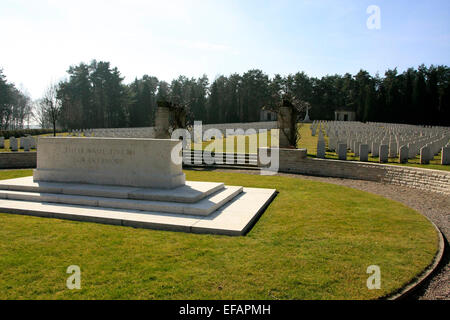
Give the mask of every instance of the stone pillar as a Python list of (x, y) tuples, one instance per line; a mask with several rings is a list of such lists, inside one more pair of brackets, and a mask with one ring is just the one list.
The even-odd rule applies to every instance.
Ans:
[(400, 148), (399, 159), (399, 163), (407, 163), (409, 158), (409, 148), (405, 145), (401, 147)]
[(279, 141), (279, 148), (286, 148), (291, 147), (288, 137), (290, 133), (291, 111), (292, 110), (288, 107), (280, 107), (278, 117)]
[(341, 160), (347, 160), (347, 145), (344, 143), (340, 143), (339, 142), (337, 151), (338, 155), (338, 159)]
[(4, 137), (0, 137), (0, 148), (4, 148), (4, 139), (5, 141)]
[(441, 164), (444, 165), (449, 165), (450, 163), (450, 147), (443, 147), (442, 149), (441, 160)]
[(165, 102), (158, 102), (158, 107), (156, 111), (155, 122), (155, 138), (158, 139), (168, 139), (170, 138), (169, 131), (169, 125), (170, 127), (169, 121), (170, 111)]
[(420, 163), (423, 164), (429, 164), (430, 160), (430, 148), (429, 146), (425, 146), (420, 149)]
[(379, 148), (379, 161), (380, 163), (384, 163), (388, 162), (389, 145), (382, 144)]
[(359, 147), (360, 161), (364, 162), (368, 162), (368, 149), (369, 149), (367, 144), (361, 144)]

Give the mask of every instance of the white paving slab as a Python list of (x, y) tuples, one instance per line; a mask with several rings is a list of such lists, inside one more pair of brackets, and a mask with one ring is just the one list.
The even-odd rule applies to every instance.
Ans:
[(266, 207), (276, 195), (276, 190), (270, 189), (244, 188), (244, 192), (237, 197), (235, 201), (231, 202), (209, 216), (196, 222), (193, 226), (193, 232), (200, 233), (216, 233), (220, 230), (226, 234), (245, 234), (248, 229), (252, 226), (264, 211)]
[(276, 189), (266, 189), (244, 188), (242, 193), (231, 202), (207, 217), (195, 216), (180, 214), (172, 214), (160, 212), (152, 212), (133, 210), (113, 209), (78, 205), (23, 201), (0, 199), (0, 212), (80, 221), (100, 223), (141, 228), (200, 233), (207, 233), (236, 236), (246, 234), (276, 195)]

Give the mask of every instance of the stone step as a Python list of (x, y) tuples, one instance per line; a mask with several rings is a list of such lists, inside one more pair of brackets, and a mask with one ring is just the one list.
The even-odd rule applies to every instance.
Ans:
[(130, 210), (74, 205), (39, 202), (34, 202), (0, 199), (0, 212), (41, 217), (73, 220), (78, 221), (109, 224), (119, 226), (124, 226), (162, 230), (215, 234), (234, 236), (245, 235), (252, 227), (262, 213), (276, 195), (276, 190), (268, 189), (244, 188), (243, 192), (226, 205), (208, 216), (197, 216)]
[(12, 200), (53, 203), (109, 208), (135, 210), (155, 212), (163, 212), (177, 214), (195, 215), (202, 216), (207, 216), (220, 208), (233, 199), (242, 192), (243, 187), (233, 186), (225, 186), (223, 189), (195, 203), (185, 203), (128, 199), (112, 198), (89, 196), (72, 195), (52, 193), (26, 192), (22, 191), (0, 190), (0, 198)]
[(195, 203), (218, 191), (224, 189), (224, 183), (187, 181), (185, 185), (174, 189), (137, 188), (135, 187), (109, 186), (87, 184), (65, 183), (41, 182), (38, 183), (34, 182), (32, 177), (20, 178), (0, 181), (0, 190), (61, 194), (85, 196), (126, 199), (160, 201), (187, 203)]

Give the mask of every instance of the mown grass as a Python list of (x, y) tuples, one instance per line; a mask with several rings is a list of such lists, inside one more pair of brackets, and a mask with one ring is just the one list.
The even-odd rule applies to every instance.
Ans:
[[(248, 235), (241, 237), (202, 235), (150, 230), (5, 214), (0, 214), (0, 299), (375, 299), (401, 287), (412, 279), (431, 262), (437, 249), (437, 235), (431, 224), (422, 216), (408, 207), (381, 197), (345, 187), (292, 178), (198, 171), (186, 171), (187, 180), (221, 181), (227, 184), (277, 189), (279, 194)], [(66, 268), (71, 265), (80, 265), (82, 274), (82, 289), (73, 291), (66, 289)], [(366, 269), (371, 265), (378, 265), (381, 269), (381, 290), (368, 290)], [(28, 171), (0, 171), (0, 178), (29, 175)]]

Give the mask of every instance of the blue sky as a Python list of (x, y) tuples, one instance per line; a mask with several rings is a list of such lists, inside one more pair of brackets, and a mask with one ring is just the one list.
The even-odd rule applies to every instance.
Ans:
[[(382, 1), (346, 0), (208, 0), (161, 1), (141, 0), (1, 0), (0, 5), (0, 27), (2, 31), (2, 44), (0, 50), (0, 64), (9, 80), (26, 89), (35, 99), (40, 97), (48, 84), (63, 78), (69, 66), (94, 59), (109, 61), (121, 71), (127, 83), (147, 73), (168, 81), (182, 74), (192, 78), (207, 74), (211, 81), (219, 74), (242, 73), (253, 68), (261, 69), (270, 75), (277, 73), (284, 75), (302, 70), (311, 76), (350, 72), (354, 74), (362, 68), (373, 74), (397, 67), (401, 71), (420, 64), (450, 64), (450, 0), (411, 1), (395, 0)], [(381, 30), (368, 29), (366, 23), (369, 16), (366, 11), (370, 5), (377, 5), (381, 11)]]

